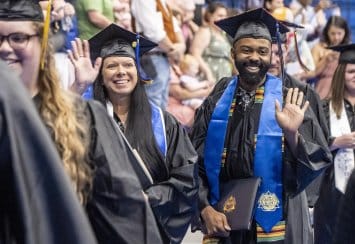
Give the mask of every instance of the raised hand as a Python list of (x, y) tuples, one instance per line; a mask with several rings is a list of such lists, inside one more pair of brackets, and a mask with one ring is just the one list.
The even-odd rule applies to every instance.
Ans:
[(304, 118), (304, 114), (307, 109), (310, 103), (307, 101), (303, 103), (303, 96), (304, 98), (303, 92), (296, 88), (289, 88), (287, 93), (284, 107), (282, 109), (280, 104), (276, 99), (275, 104), (276, 118), (279, 125), (285, 132), (290, 134), (297, 133), (298, 129), (302, 123)]
[(92, 65), (90, 54), (90, 49), (89, 44), (87, 40), (82, 41), (81, 39), (77, 38), (71, 42), (72, 46), (72, 50), (68, 50), (68, 55), (69, 59), (73, 65), (75, 70), (75, 82), (70, 89), (80, 94), (81, 94), (85, 91), (88, 86), (94, 82), (99, 72), (102, 62), (102, 58), (97, 58), (94, 65)]

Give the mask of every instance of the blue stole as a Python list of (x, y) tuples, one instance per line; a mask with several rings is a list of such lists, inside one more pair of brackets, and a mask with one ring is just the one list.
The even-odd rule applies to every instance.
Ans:
[(151, 106), (152, 113), (151, 120), (152, 124), (153, 132), (157, 145), (164, 157), (165, 158), (167, 153), (167, 149), (166, 134), (164, 118), (161, 108), (150, 102)]
[[(282, 130), (277, 123), (275, 115), (275, 100), (277, 99), (282, 105), (282, 83), (280, 79), (270, 75), (266, 76), (264, 99), (261, 112), (256, 144), (254, 160), (254, 175), (262, 178), (262, 182), (257, 197), (257, 206), (255, 214), (255, 219), (265, 232), (269, 232), (276, 223), (282, 219)], [(212, 114), (208, 128), (204, 152), (204, 163), (210, 188), (210, 204), (213, 205), (217, 203), (219, 199), (219, 175), (221, 166), (221, 162), (229, 116), (229, 112), (234, 95), (235, 90), (238, 84), (238, 79), (234, 78), (228, 85), (218, 102)]]

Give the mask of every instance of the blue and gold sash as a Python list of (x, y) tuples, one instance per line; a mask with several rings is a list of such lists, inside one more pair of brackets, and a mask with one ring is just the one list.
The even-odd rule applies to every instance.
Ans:
[[(282, 131), (277, 122), (275, 116), (275, 102), (276, 98), (282, 105), (282, 83), (280, 79), (273, 76), (267, 75), (265, 86), (264, 100), (261, 112), (256, 144), (254, 163), (254, 175), (262, 178), (262, 182), (258, 194), (256, 208), (255, 219), (265, 232), (269, 232), (276, 223), (282, 219)], [(238, 78), (233, 78), (228, 85), (218, 102), (212, 114), (208, 128), (204, 154), (205, 158), (204, 162), (207, 176), (210, 188), (210, 205), (216, 204), (219, 199), (219, 177), (224, 144), (228, 121), (229, 110), (231, 106), (235, 91), (238, 84)]]

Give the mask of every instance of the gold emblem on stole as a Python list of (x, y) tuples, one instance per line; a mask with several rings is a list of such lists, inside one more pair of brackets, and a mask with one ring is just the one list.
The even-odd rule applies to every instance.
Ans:
[(223, 208), (223, 212), (227, 213), (235, 210), (236, 208), (236, 201), (235, 197), (231, 196), (224, 202)]
[(280, 202), (276, 194), (272, 193), (269, 191), (266, 192), (262, 194), (261, 195), (258, 201), (258, 208), (260, 208), (264, 211), (275, 211), (278, 207), (279, 209), (279, 204)]

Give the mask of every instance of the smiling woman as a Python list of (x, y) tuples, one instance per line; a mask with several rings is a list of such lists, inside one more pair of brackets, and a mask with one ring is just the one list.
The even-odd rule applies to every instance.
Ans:
[(102, 67), (102, 73), (104, 85), (106, 89), (108, 96), (110, 100), (115, 100), (115, 98), (118, 94), (121, 97), (130, 95), (137, 84), (138, 78), (137, 74), (137, 70), (134, 59), (130, 57), (123, 57), (111, 56), (113, 57), (108, 57), (104, 59)]
[[(39, 30), (37, 26), (33, 22), (27, 21), (0, 21), (0, 34), (1, 38), (0, 49), (0, 58), (6, 62), (12, 70), (14, 70), (17, 74), (21, 76), (22, 80), (32, 95), (37, 93), (37, 87), (36, 85), (38, 77), (38, 73), (40, 58), (40, 52), (33, 52), (33, 50), (40, 50), (40, 45), (38, 32)], [(33, 67), (38, 67), (34, 69)]]
[[(186, 132), (173, 116), (162, 110), (154, 104), (150, 103), (144, 89), (144, 81), (139, 62), (140, 55), (154, 48), (156, 44), (134, 33), (130, 32), (112, 24), (89, 40), (90, 45), (91, 57), (94, 61), (98, 57), (103, 59), (101, 68), (91, 67), (92, 70), (98, 70), (98, 75), (94, 83), (94, 97), (106, 106), (108, 114), (114, 119), (132, 147), (137, 151), (142, 160), (143, 168), (147, 168), (147, 176), (141, 175), (140, 181), (144, 187), (144, 191), (149, 201), (159, 225), (164, 243), (180, 243), (186, 232), (197, 206), (197, 174), (196, 153), (190, 141)], [(81, 49), (88, 49), (87, 43), (77, 40), (74, 44), (73, 52), (70, 56), (73, 64), (78, 66), (90, 57), (80, 58)], [(153, 182), (148, 182), (146, 178), (151, 178)]]
[(332, 243), (331, 241), (334, 236), (334, 231), (336, 227), (337, 213), (341, 211), (339, 207), (344, 195), (349, 177), (354, 168), (354, 152), (355, 146), (354, 142), (355, 136), (355, 121), (353, 115), (355, 104), (355, 44), (341, 45), (331, 47), (332, 50), (340, 53), (337, 66), (332, 80), (330, 92), (331, 96), (324, 104), (324, 109), (331, 135), (330, 149), (332, 150), (334, 163), (334, 167), (329, 167), (325, 172), (320, 189), (320, 194), (314, 210), (315, 232), (315, 243), (320, 243), (325, 244)]

